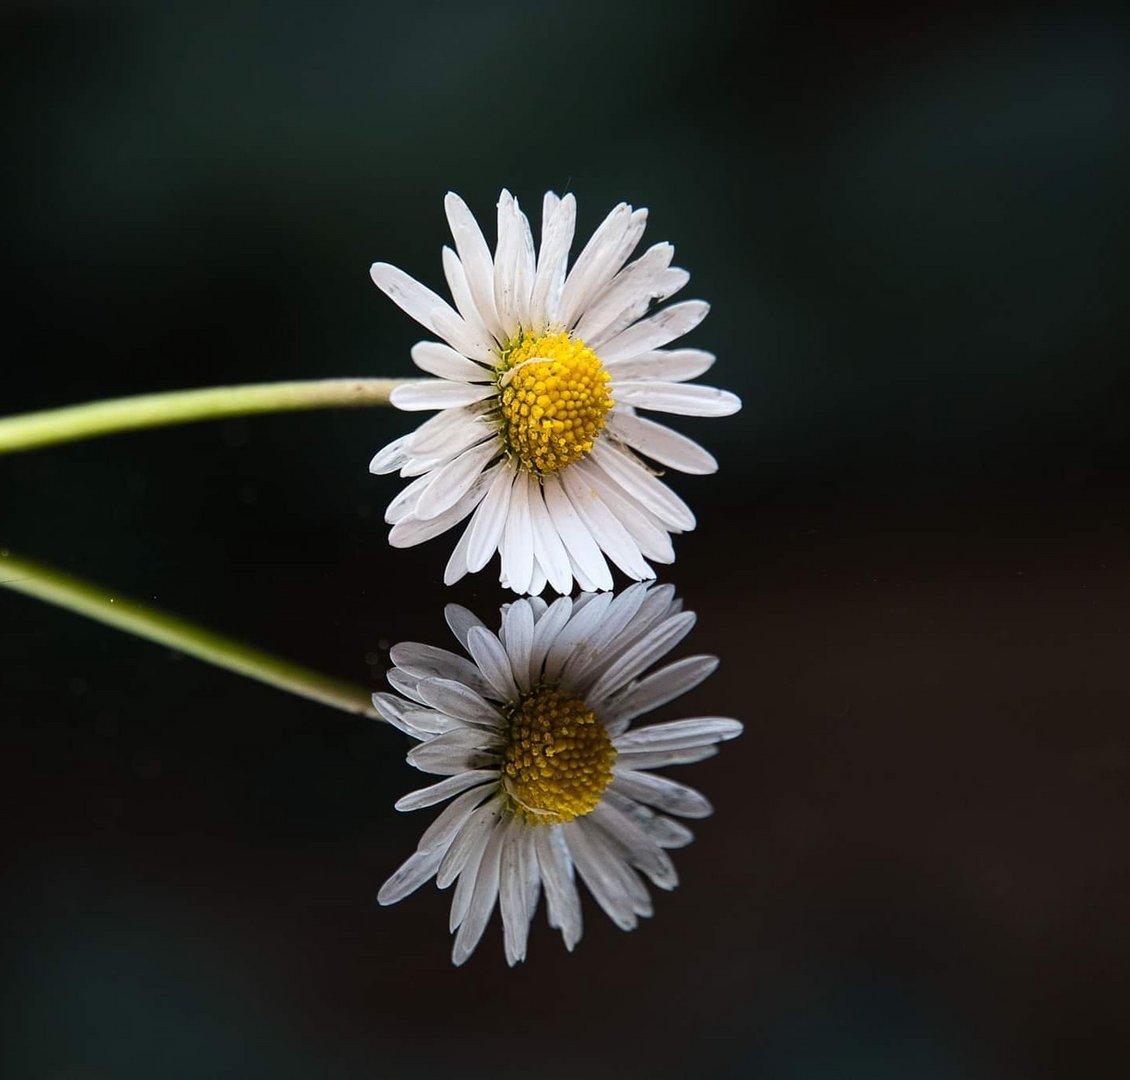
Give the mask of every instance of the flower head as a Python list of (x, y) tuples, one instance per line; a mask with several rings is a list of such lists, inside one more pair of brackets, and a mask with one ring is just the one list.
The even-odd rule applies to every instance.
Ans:
[(692, 656), (645, 673), (687, 635), (696, 617), (682, 609), (671, 586), (637, 584), (620, 594), (583, 594), (576, 600), (520, 599), (505, 607), (497, 636), (464, 608), (448, 605), (447, 622), (470, 658), (424, 644), (406, 643), (393, 648), (389, 682), (402, 695), (374, 694), (374, 705), (385, 719), (421, 743), (407, 755), (411, 765), (446, 778), (403, 797), (395, 806), (405, 812), (453, 799), (422, 835), (416, 852), (387, 880), (377, 897), (382, 904), (396, 903), (435, 876), (440, 889), (455, 884), (449, 925), (455, 935), (453, 962), (461, 965), (475, 949), (497, 902), (501, 909), (506, 957), (511, 965), (525, 958), (528, 929), (544, 888), (549, 925), (560, 930), (570, 951), (582, 936), (581, 907), (574, 874), (578, 874), (602, 909), (625, 931), (653, 912), (642, 875), (662, 889), (673, 889), (678, 879), (667, 850), (690, 843), (691, 831), (667, 815), (698, 819), (713, 812), (708, 800), (697, 791), (650, 770), (713, 757), (718, 743), (741, 734), (741, 723), (728, 718), (704, 717), (630, 728), (631, 721), (694, 687), (717, 668), (715, 656)]
[(437, 415), (377, 453), (369, 468), (416, 478), (388, 505), (391, 544), (410, 547), (444, 532), (471, 516), (444, 571), (447, 584), (482, 569), (498, 550), (503, 584), (517, 592), (538, 594), (549, 584), (562, 595), (571, 592), (574, 580), (585, 590), (612, 588), (608, 559), (635, 581), (655, 577), (649, 561), (668, 564), (675, 559), (670, 536), (693, 528), (696, 520), (687, 505), (642, 461), (643, 457), (682, 472), (704, 474), (718, 468), (714, 458), (696, 442), (636, 413), (638, 409), (702, 416), (725, 416), (741, 407), (735, 394), (687, 382), (709, 369), (715, 357), (701, 350), (663, 348), (701, 323), (709, 305), (693, 300), (651, 310), (687, 284), (689, 274), (671, 266), (673, 247), (661, 242), (628, 263), (644, 231), (647, 213), (622, 203), (610, 213), (569, 268), (576, 210), (574, 196), (544, 196), (541, 245), (536, 251), (529, 222), (510, 193), (503, 190), (498, 205), (498, 241), (493, 257), (474, 217), (459, 196), (448, 194), (445, 205), (456, 249), (443, 248), (443, 266), (455, 307), (402, 271), (383, 262), (372, 265), (372, 279), (389, 297), (443, 342), (423, 341), (412, 349), (414, 362), (434, 379), (399, 387), (392, 403), (405, 410), (440, 410)]

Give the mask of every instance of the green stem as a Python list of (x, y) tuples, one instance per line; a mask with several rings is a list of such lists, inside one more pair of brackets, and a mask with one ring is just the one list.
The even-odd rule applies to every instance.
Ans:
[(0, 418), (0, 454), (132, 430), (261, 413), (306, 409), (387, 405), (393, 388), (410, 380), (348, 378), (209, 388), (140, 395)]
[(91, 583), (0, 550), (0, 586), (36, 598), (126, 632), (275, 687), (351, 713), (377, 718), (368, 690), (340, 681), (255, 649), (177, 617), (113, 593)]

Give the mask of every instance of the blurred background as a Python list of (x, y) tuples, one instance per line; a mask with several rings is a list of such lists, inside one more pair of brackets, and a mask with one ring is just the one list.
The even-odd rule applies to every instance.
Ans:
[[(376, 888), (411, 850), (429, 814), (398, 816), (391, 803), (417, 782), (398, 732), (256, 685), (22, 597), (0, 591), (0, 714), (6, 847), (0, 1065), (5, 1076), (68, 1080), (150, 1077), (735, 1077), (966, 1080), (1124, 1075), (1128, 1036), (1130, 759), (1127, 606), (1130, 596), (1130, 442), (1127, 437), (1130, 246), (1130, 25), (1114, 5), (808, 4), (96, 3), (23, 1), (2, 9), (3, 414), (158, 389), (337, 375), (408, 375), (417, 328), (370, 284), (368, 264), (385, 259), (440, 288), (444, 191), (457, 189), (488, 224), (504, 184), (536, 215), (544, 189), (576, 192), (583, 236), (621, 199), (652, 209), (647, 242), (669, 239), (713, 314), (688, 342), (719, 354), (709, 380), (744, 396), (737, 418), (674, 423), (718, 453), (720, 474), (672, 480), (700, 517), (664, 574), (701, 618), (683, 651), (718, 653), (721, 672), (664, 715), (729, 714), (746, 722), (745, 738), (679, 776), (708, 792), (718, 810), (677, 859), (683, 883), (636, 933), (622, 934), (590, 903), (585, 938), (571, 957), (538, 917), (527, 964), (507, 971), (496, 924), (466, 969), (450, 968), (446, 895), (429, 887), (391, 910), (376, 907)], [(387, 409), (268, 417), (109, 438), (0, 459), (0, 545), (373, 689), (397, 640), (448, 643), (441, 605), (457, 598), (490, 622), (503, 598), (492, 569), (451, 591), (438, 584), (452, 539), (393, 554), (381, 515), (401, 481), (367, 474), (371, 453), (416, 421)]]

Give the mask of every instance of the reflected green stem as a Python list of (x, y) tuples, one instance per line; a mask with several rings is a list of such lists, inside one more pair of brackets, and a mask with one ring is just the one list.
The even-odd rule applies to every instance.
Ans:
[(83, 580), (6, 552), (0, 552), (0, 586), (47, 602), (115, 628), (277, 688), (355, 714), (378, 718), (368, 690), (321, 674), (253, 648), (175, 616), (137, 602)]
[(54, 444), (133, 430), (262, 413), (323, 408), (360, 407), (388, 404), (392, 389), (412, 380), (349, 378), (207, 388), (159, 393), (102, 401), (0, 418), (0, 454), (27, 450)]

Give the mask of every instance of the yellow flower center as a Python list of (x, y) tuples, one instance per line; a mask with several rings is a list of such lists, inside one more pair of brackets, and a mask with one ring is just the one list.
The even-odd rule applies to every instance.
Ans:
[(502, 783), (513, 813), (530, 825), (551, 825), (567, 822), (594, 810), (612, 779), (612, 767), (616, 752), (604, 726), (582, 701), (568, 696), (553, 686), (538, 686), (519, 700), (510, 713), (506, 747), (502, 767)]
[(608, 386), (610, 378), (596, 354), (582, 341), (562, 332), (534, 336), (525, 332), (503, 351), (499, 372), (501, 435), (507, 450), (527, 472), (549, 476), (590, 453), (613, 402)]

